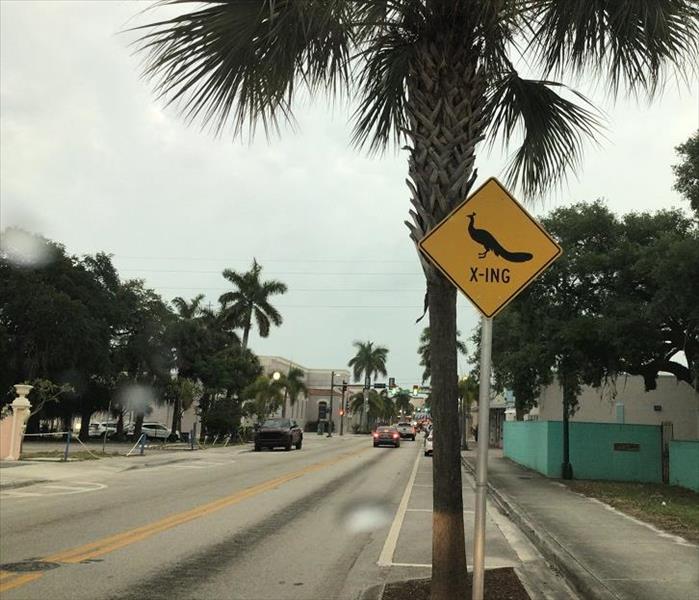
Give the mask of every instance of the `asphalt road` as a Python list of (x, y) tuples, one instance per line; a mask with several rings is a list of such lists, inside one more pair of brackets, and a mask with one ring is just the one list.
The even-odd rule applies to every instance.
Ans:
[[(75, 464), (72, 478), (0, 492), (0, 590), (3, 600), (22, 599), (177, 598), (307, 600), (358, 598), (366, 588), (390, 579), (428, 576), (431, 557), (431, 459), (422, 456), (421, 441), (405, 441), (399, 449), (373, 448), (368, 437), (351, 436), (329, 438), (307, 435), (302, 450), (253, 452), (232, 447), (185, 454), (181, 462), (151, 467), (137, 457), (132, 470), (111, 470), (107, 459), (82, 471)], [(534, 566), (541, 561), (503, 517), (492, 514), (488, 526), (488, 566)], [(465, 481), (465, 513), (468, 539), (472, 513), (472, 495)]]

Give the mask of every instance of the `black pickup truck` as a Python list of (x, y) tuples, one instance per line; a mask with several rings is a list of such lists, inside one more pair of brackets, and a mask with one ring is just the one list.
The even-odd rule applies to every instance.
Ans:
[(271, 449), (277, 447), (284, 447), (288, 452), (294, 445), (296, 449), (301, 449), (303, 440), (303, 431), (294, 420), (281, 418), (273, 418), (265, 420), (262, 425), (256, 430), (254, 438), (254, 451), (260, 451), (264, 446)]

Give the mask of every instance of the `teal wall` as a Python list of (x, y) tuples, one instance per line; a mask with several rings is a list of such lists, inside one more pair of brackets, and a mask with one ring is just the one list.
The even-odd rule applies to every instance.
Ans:
[(553, 442), (558, 436), (560, 438), (561, 422), (545, 421), (532, 421), (526, 422), (506, 421), (504, 425), (503, 444), (503, 451), (505, 456), (521, 464), (550, 477), (555, 477), (559, 475), (561, 462), (560, 453)]
[[(586, 423), (570, 422), (570, 458), (575, 478), (626, 481), (662, 482), (660, 426), (604, 423)], [(505, 422), (503, 447), (505, 456), (523, 465), (533, 469), (549, 477), (560, 477), (562, 458), (562, 421)], [(614, 450), (614, 443), (638, 444), (638, 451), (626, 451)]]
[(670, 484), (688, 488), (693, 490), (699, 492), (699, 441), (672, 441), (669, 448), (670, 454)]

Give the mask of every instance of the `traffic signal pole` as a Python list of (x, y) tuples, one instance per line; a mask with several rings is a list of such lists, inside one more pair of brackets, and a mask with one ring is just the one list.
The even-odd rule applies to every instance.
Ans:
[(334, 387), (334, 379), (335, 373), (333, 370), (331, 373), (330, 400), (330, 412), (328, 432), (327, 436), (328, 438), (332, 437), (332, 431), (334, 423), (333, 414), (333, 409)]

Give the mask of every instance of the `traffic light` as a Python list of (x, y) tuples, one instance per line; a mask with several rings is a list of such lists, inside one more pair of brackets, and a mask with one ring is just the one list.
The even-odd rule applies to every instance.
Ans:
[(417, 395), (419, 391), (419, 385), (413, 385), (413, 395)]
[(389, 385), (388, 383), (389, 388), (394, 388), (396, 387), (395, 378), (393, 377), (389, 377)]
[(341, 417), (344, 416), (345, 413), (344, 409), (341, 408), (339, 412), (339, 414)]
[(348, 383), (345, 381), (343, 381), (342, 384), (342, 393), (344, 393), (346, 392), (348, 387)]

